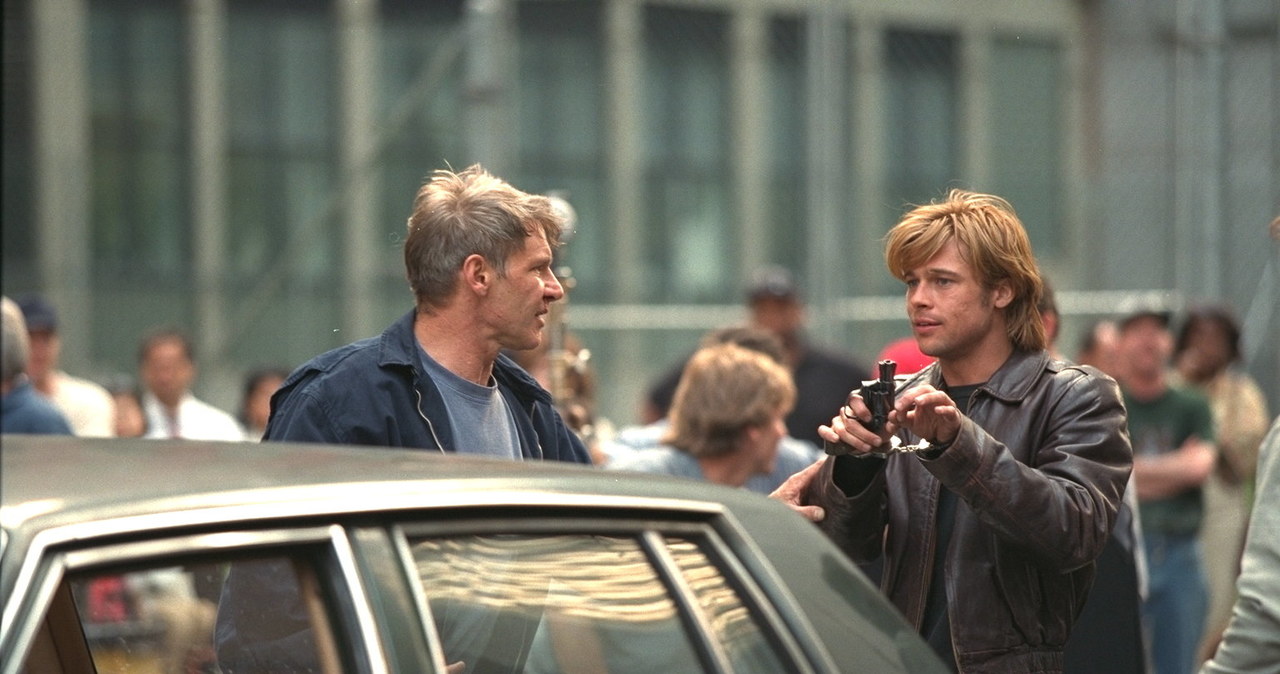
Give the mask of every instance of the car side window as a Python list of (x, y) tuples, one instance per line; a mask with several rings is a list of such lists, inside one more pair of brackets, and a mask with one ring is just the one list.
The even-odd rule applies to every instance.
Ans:
[(665, 671), (694, 672), (711, 670), (710, 662), (722, 661), (738, 672), (774, 672), (786, 670), (741, 598), (694, 541), (633, 536), (512, 534), (500, 535), (410, 538), (410, 548), (446, 664), (465, 663), (467, 672), (522, 671), (531, 674), (624, 673)]
[(747, 673), (757, 672), (761, 674), (786, 670), (770, 644), (766, 640), (758, 622), (727, 581), (726, 577), (713, 563), (711, 558), (695, 540), (667, 537), (666, 542), (670, 553), (679, 567), (687, 584), (694, 593), (716, 637), (732, 664), (732, 671)]
[[(28, 672), (155, 672), (163, 674), (312, 671), (337, 673), (342, 670), (330, 637), (316, 638), (331, 633), (313, 568), (308, 562), (278, 555), (274, 557), (149, 566), (133, 565), (128, 568), (74, 572), (65, 577), (55, 595), (24, 670)], [(270, 622), (282, 598), (302, 613), (294, 626)], [(235, 583), (247, 584), (228, 602), (228, 593)], [(271, 585), (271, 593), (258, 593), (257, 582)]]

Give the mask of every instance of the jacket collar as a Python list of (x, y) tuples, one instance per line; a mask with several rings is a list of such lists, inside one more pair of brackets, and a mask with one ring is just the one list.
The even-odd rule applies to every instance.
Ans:
[[(379, 342), (378, 366), (383, 367), (402, 367), (417, 370), (417, 351), (420, 347), (414, 333), (415, 310), (411, 310), (382, 332)], [(509, 387), (521, 398), (547, 403), (552, 403), (550, 394), (538, 384), (536, 380), (505, 355), (500, 354), (494, 363), (493, 376), (500, 386)]]
[(413, 329), (415, 314), (415, 310), (411, 310), (386, 329), (379, 338), (378, 364), (380, 367), (395, 366), (414, 368), (416, 361), (416, 352), (417, 344)]
[[(1015, 350), (1009, 357), (981, 388), (994, 397), (1006, 402), (1012, 402), (1025, 398), (1038, 380), (1040, 374), (1044, 372), (1050, 359), (1047, 350), (1025, 351)], [(906, 387), (914, 386), (926, 381), (939, 389), (943, 385), (940, 365), (935, 362), (910, 378)]]

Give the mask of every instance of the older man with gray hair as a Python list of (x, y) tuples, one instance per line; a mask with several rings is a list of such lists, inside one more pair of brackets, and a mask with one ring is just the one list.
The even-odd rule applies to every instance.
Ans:
[(2, 331), (2, 377), (0, 381), (0, 392), (3, 396), (0, 406), (0, 432), (26, 434), (71, 434), (71, 430), (65, 418), (52, 404), (36, 393), (26, 374), (29, 346), (26, 324), (21, 309), (7, 296), (0, 299)]

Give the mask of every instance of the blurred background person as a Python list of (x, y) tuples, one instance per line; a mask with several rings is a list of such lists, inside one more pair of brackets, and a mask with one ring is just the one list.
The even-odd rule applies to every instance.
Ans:
[[(772, 332), (781, 341), (783, 357), (781, 362), (790, 369), (797, 392), (796, 404), (787, 418), (787, 426), (790, 436), (811, 443), (820, 449), (822, 442), (817, 433), (817, 427), (830, 421), (833, 411), (841, 407), (850, 391), (872, 376), (870, 370), (849, 356), (816, 346), (805, 336), (806, 310), (799, 288), (788, 270), (777, 266), (767, 266), (755, 272), (747, 290), (748, 324)], [(666, 416), (683, 369), (683, 363), (670, 370), (649, 389), (641, 417), (644, 423), (650, 423)]]
[(1200, 531), (1210, 603), (1201, 658), (1206, 660), (1213, 652), (1230, 616), (1235, 599), (1235, 584), (1249, 516), (1252, 486), (1258, 462), (1259, 447), (1270, 419), (1265, 398), (1254, 378), (1235, 367), (1241, 360), (1241, 328), (1232, 311), (1224, 305), (1204, 305), (1190, 310), (1176, 339), (1173, 358), (1178, 382), (1186, 384), (1205, 395), (1213, 414), (1218, 461), (1203, 486), (1205, 524)]
[(270, 398), (288, 376), (289, 370), (276, 367), (266, 367), (253, 370), (246, 376), (240, 412), (239, 421), (244, 430), (244, 439), (248, 441), (260, 441), (264, 434), (270, 414)]
[[(1096, 562), (1097, 567), (1094, 583), (1073, 628), (1064, 653), (1064, 671), (1094, 674), (1146, 674), (1148, 670), (1147, 638), (1143, 627), (1142, 608), (1146, 593), (1145, 562), (1136, 489), (1131, 474), (1110, 536)], [(1056, 358), (1066, 360), (1058, 345), (1060, 333), (1060, 315), (1053, 292), (1046, 282), (1045, 293), (1038, 307), (1048, 340), (1048, 350)], [(1115, 350), (1114, 322), (1098, 322), (1089, 329), (1092, 334), (1102, 325), (1111, 329), (1109, 351)], [(1113, 361), (1115, 356), (1110, 351), (1104, 356), (1093, 356)], [(1096, 363), (1078, 363), (1096, 367)], [(1094, 343), (1090, 348), (1101, 349)]]
[[(619, 429), (610, 441), (601, 443), (605, 468), (644, 459), (631, 459), (631, 455), (666, 446), (665, 437), (670, 433), (670, 417), (666, 416), (652, 423)], [(823, 455), (821, 450), (809, 442), (792, 437), (788, 433), (779, 442), (773, 470), (768, 475), (751, 475), (745, 485), (748, 490), (769, 494), (793, 474), (805, 468)], [(699, 352), (717, 345), (730, 344), (759, 353), (781, 365), (783, 357), (782, 343), (774, 333), (759, 327), (746, 325), (729, 327), (707, 332), (700, 341)]]
[(1046, 277), (1044, 281), (1043, 293), (1037, 306), (1048, 342), (1048, 349), (1051, 357), (1060, 360), (1064, 358), (1058, 346), (1058, 340), (1061, 330), (1061, 315), (1056, 300), (1056, 295), (1052, 286)]
[(0, 393), (3, 397), (0, 406), (0, 433), (58, 434), (71, 434), (71, 429), (65, 418), (52, 403), (36, 392), (26, 373), (28, 354), (28, 335), (21, 308), (7, 296), (0, 299), (0, 322), (3, 328), (0, 337), (0, 349), (2, 353), (0, 365)]
[(105, 388), (91, 381), (72, 376), (59, 369), (62, 341), (58, 329), (58, 318), (55, 308), (42, 297), (33, 295), (17, 299), (26, 322), (29, 339), (29, 354), (27, 372), (36, 390), (58, 408), (70, 424), (74, 434), (81, 436), (102, 437), (114, 437), (114, 402)]
[(197, 373), (191, 342), (183, 332), (173, 329), (162, 329), (148, 335), (143, 339), (139, 352), (140, 379), (143, 383), (142, 406), (146, 421), (148, 438), (177, 438), (207, 440), (238, 441), (243, 439), (244, 433), (233, 416), (195, 397), (190, 390)]
[(737, 487), (744, 486), (752, 476), (772, 474), (780, 443), (788, 432), (784, 420), (795, 401), (796, 393), (789, 370), (765, 354), (730, 343), (722, 343), (702, 348), (691, 358), (679, 382), (670, 412), (670, 422), (662, 439), (664, 446), (639, 451), (615, 460), (609, 468), (678, 476)]
[(1148, 593), (1142, 612), (1149, 635), (1154, 674), (1183, 674), (1195, 670), (1208, 606), (1208, 595), (1198, 534), (1203, 523), (1203, 485), (1216, 463), (1215, 431), (1208, 401), (1199, 393), (1172, 383), (1168, 368), (1173, 349), (1169, 312), (1160, 309), (1138, 308), (1119, 321), (1117, 380), (1123, 393), (1134, 458), (1133, 485), (1137, 491), (1147, 567)]
[(596, 374), (591, 362), (591, 353), (574, 333), (564, 331), (554, 354), (550, 332), (553, 327), (550, 323), (547, 327), (548, 335), (536, 348), (524, 350), (503, 349), (504, 353), (524, 369), (544, 388), (551, 393), (556, 407), (567, 426), (585, 443), (594, 465), (602, 465), (609, 460), (603, 449), (612, 439), (614, 431), (612, 422), (598, 413), (596, 396), (597, 382)]
[(1118, 329), (1114, 320), (1104, 319), (1093, 322), (1082, 332), (1075, 360), (1078, 364), (1092, 366), (1114, 377), (1116, 372)]
[(127, 375), (118, 375), (108, 381), (106, 388), (113, 400), (114, 408), (113, 430), (117, 437), (128, 438), (145, 436), (147, 430), (146, 419), (142, 409), (141, 395), (133, 378)]

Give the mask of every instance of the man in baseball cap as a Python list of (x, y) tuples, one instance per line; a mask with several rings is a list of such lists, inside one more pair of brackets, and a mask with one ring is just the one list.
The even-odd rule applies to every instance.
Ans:
[(66, 416), (76, 436), (111, 437), (115, 436), (114, 400), (102, 386), (88, 380), (72, 376), (58, 369), (62, 344), (58, 329), (58, 317), (55, 308), (45, 298), (31, 294), (17, 300), (26, 321), (30, 347), (28, 374), (37, 392), (49, 399)]

